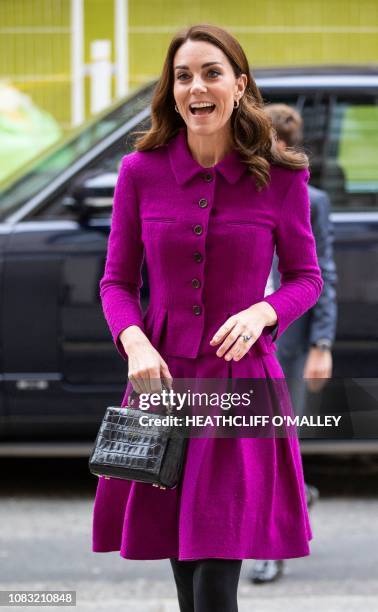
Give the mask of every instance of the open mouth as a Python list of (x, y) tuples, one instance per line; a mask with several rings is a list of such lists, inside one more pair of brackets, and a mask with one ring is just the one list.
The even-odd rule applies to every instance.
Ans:
[(213, 105), (209, 105), (197, 107), (196, 105), (191, 105), (189, 106), (190, 112), (194, 115), (206, 115), (211, 114), (214, 110), (216, 105), (212, 104)]

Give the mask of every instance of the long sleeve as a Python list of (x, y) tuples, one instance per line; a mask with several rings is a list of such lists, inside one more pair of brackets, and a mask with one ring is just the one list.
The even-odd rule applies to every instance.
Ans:
[(315, 238), (318, 260), (321, 271), (324, 284), (322, 292), (315, 306), (311, 309), (309, 329), (309, 342), (312, 343), (324, 338), (334, 342), (336, 334), (337, 314), (337, 307), (336, 288), (338, 279), (337, 275), (336, 266), (333, 254), (334, 229), (330, 217), (330, 203), (329, 198), (326, 192), (319, 192), (315, 201), (312, 207), (314, 211), (312, 225)]
[(144, 255), (144, 249), (141, 237), (141, 228), (137, 195), (132, 175), (132, 171), (129, 156), (125, 156), (122, 161), (115, 189), (110, 232), (104, 274), (99, 283), (103, 311), (117, 349), (125, 361), (127, 357), (118, 335), (130, 325), (137, 325), (144, 331), (142, 312), (140, 301), (140, 289), (142, 285), (142, 278), (141, 271)]
[(316, 303), (321, 293), (323, 286), (323, 281), (318, 263), (314, 236), (312, 232), (310, 212), (310, 203), (307, 184), (310, 175), (308, 168), (296, 171), (282, 204), (280, 218), (275, 229), (276, 249), (278, 260), (278, 270), (280, 274), (280, 287), (272, 293), (264, 297), (264, 301), (270, 304), (277, 313), (277, 322), (273, 329), (266, 327), (263, 333), (267, 336), (267, 330), (271, 337), (272, 342), (278, 339), (291, 323), (299, 317)]

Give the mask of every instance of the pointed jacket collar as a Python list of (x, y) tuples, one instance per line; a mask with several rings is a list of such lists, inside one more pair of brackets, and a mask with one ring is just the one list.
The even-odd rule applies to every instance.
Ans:
[(236, 183), (246, 169), (246, 165), (242, 160), (240, 153), (234, 149), (229, 153), (218, 163), (214, 166), (207, 168), (200, 165), (192, 156), (187, 141), (187, 131), (184, 126), (178, 130), (180, 131), (167, 143), (171, 167), (178, 184), (182, 185), (198, 174), (210, 172), (215, 170), (222, 174), (227, 181), (232, 184)]

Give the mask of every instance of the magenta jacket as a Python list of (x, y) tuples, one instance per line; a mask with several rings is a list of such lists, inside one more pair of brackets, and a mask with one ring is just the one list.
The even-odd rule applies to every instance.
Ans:
[[(204, 168), (194, 160), (187, 145), (186, 128), (182, 128), (168, 144), (148, 152), (133, 152), (123, 158), (115, 193), (105, 272), (100, 282), (100, 293), (105, 316), (118, 350), (123, 358), (127, 358), (119, 338), (120, 332), (131, 325), (139, 325), (155, 346), (163, 336), (166, 355), (197, 358), (204, 336), (209, 339), (228, 316), (263, 300), (269, 303), (277, 312), (278, 322), (274, 327), (267, 327), (255, 344), (266, 353), (276, 349), (275, 342), (291, 323), (317, 302), (323, 286), (310, 219), (310, 206), (307, 186), (309, 170), (291, 170), (272, 164), (270, 185), (260, 192), (237, 151), (232, 151), (221, 162), (210, 168)], [(282, 286), (264, 298), (264, 292), (276, 244)], [(147, 264), (150, 290), (150, 303), (145, 315), (141, 311), (139, 291), (142, 283), (141, 268), (145, 256)]]

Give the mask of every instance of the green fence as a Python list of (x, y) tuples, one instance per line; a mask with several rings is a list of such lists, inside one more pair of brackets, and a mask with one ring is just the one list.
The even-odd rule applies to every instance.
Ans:
[[(378, 63), (378, 2), (374, 0), (260, 0), (242, 0), (238, 2), (217, 0), (124, 0), (125, 16), (124, 29), (128, 51), (128, 85), (131, 90), (159, 75), (167, 46), (173, 34), (181, 27), (199, 22), (210, 22), (226, 27), (236, 36), (244, 47), (252, 67), (341, 63), (346, 64)], [(72, 124), (72, 7), (75, 0), (0, 0), (0, 79), (5, 79), (30, 96), (36, 105), (52, 114), (63, 128), (68, 129)], [(90, 42), (96, 39), (106, 39), (112, 42), (111, 62), (116, 62), (115, 20), (116, 0), (80, 0), (83, 9), (84, 115), (89, 117), (89, 80), (87, 67), (90, 61)], [(115, 79), (113, 75), (112, 98), (116, 98)]]

